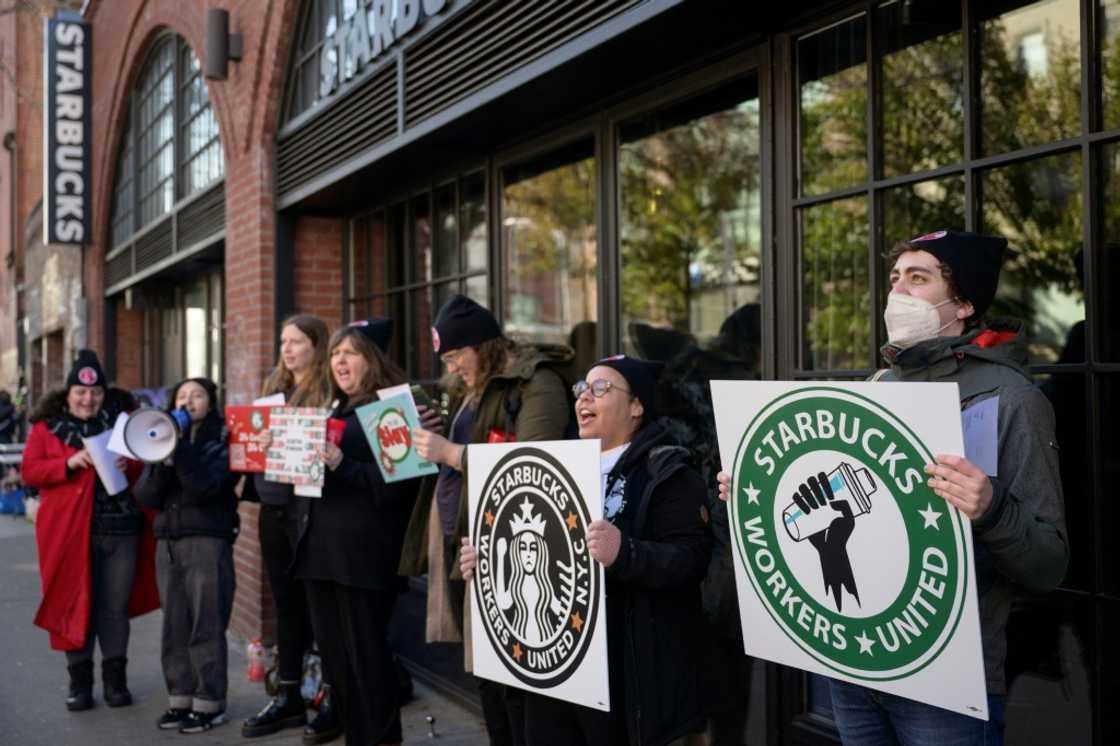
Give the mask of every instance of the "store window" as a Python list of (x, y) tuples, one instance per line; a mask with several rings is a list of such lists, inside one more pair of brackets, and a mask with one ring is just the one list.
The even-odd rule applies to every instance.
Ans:
[[(1104, 681), (1116, 681), (1117, 649), (1098, 632), (1117, 619), (1117, 552), (1100, 527), (1116, 525), (1117, 514), (1107, 487), (1120, 470), (1110, 426), (1120, 400), (1120, 306), (1111, 290), (1120, 274), (1120, 218), (1113, 215), (1120, 200), (1120, 62), (1120, 4), (1116, 0), (968, 3), (877, 2), (867, 9), (870, 26), (859, 13), (797, 39), (798, 185), (789, 191), (798, 243), (796, 284), (800, 303), (793, 377), (859, 379), (883, 365), (878, 352), (886, 337), (881, 317), (889, 289), (884, 254), (894, 243), (940, 228), (999, 233), (1009, 239), (997, 297), (987, 316), (1022, 320), (1025, 361), (1054, 410), (1071, 565), (1059, 591), (1016, 603), (1007, 627), (1007, 743), (1112, 743), (1120, 734), (1120, 725), (1102, 697)], [(807, 678), (801, 690), (807, 716), (829, 717), (821, 683)], [(1099, 65), (1081, 65), (1098, 54)]]
[(216, 120), (196, 55), (181, 37), (167, 33), (154, 43), (128, 102), (125, 132), (120, 143), (114, 187), (110, 237), (114, 247), (122, 246), (138, 231), (171, 212), (178, 201), (204, 190), (219, 181), (224, 175), (224, 159)]
[(207, 377), (221, 385), (223, 378), (223, 273), (215, 269), (197, 273), (191, 280), (178, 284), (149, 283), (139, 287), (134, 294), (134, 301), (144, 308), (142, 379), (145, 386), (157, 390), (189, 377)]
[(751, 76), (717, 91), (629, 121), (621, 126), (618, 160), (620, 204), (619, 211), (620, 286), (623, 348), (627, 353), (669, 362), (686, 350), (699, 348), (725, 356), (729, 366), (758, 374), (760, 368), (761, 206), (760, 116), (756, 76)]
[(488, 239), (485, 176), (481, 173), (471, 173), (372, 211), (352, 221), (352, 243), (349, 255), (349, 287), (347, 310), (350, 318), (391, 317), (397, 322), (391, 355), (405, 366), (413, 380), (432, 381), (440, 375), (439, 359), (432, 348), (430, 326), (442, 303), (459, 292), (487, 306), (490, 302), (487, 276), (489, 243)]
[(596, 210), (596, 173), (593, 142), (589, 140), (572, 144), (540, 158), (503, 169), (501, 228), (502, 276), (505, 307), (503, 323), (507, 333), (525, 342), (574, 345), (578, 351), (597, 348), (598, 296)]

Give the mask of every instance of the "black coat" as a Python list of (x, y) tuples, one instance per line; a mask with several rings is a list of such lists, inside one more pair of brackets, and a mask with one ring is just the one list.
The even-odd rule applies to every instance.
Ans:
[(625, 478), (625, 504), (614, 520), (624, 536), (618, 557), (607, 571), (608, 617), (608, 645), (612, 678), (621, 679), (624, 691), (617, 691), (617, 680), (612, 680), (612, 701), (620, 693), (624, 702), (629, 743), (642, 746), (662, 744), (704, 728), (707, 714), (703, 663), (708, 632), (702, 609), (700, 588), (711, 556), (712, 538), (706, 519), (705, 482), (688, 464), (686, 449), (670, 444), (670, 437), (655, 423), (641, 429), (611, 474)]
[(402, 579), (396, 574), (405, 531), (421, 479), (386, 484), (353, 408), (342, 403), (332, 416), (346, 422), (340, 445), (344, 457), (335, 470), (327, 469), (321, 498), (294, 497), (299, 532), (293, 569), (294, 577), (306, 580), (326, 580), (352, 587), (374, 590), (400, 590)]
[(146, 464), (133, 492), (139, 503), (157, 511), (153, 524), (155, 536), (161, 539), (175, 539), (193, 536), (212, 536), (234, 541), (239, 531), (239, 518), (234, 487), (239, 476), (229, 471), (227, 434), (221, 416), (212, 411), (200, 424), (193, 438), (181, 438), (173, 456), (173, 466), (162, 463)]

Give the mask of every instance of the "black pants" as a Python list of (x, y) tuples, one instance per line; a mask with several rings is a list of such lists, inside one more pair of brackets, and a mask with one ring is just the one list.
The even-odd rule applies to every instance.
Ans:
[(278, 676), (280, 681), (294, 683), (302, 680), (304, 653), (311, 647), (313, 639), (304, 583), (292, 577), (291, 570), (297, 534), (294, 506), (262, 504), (259, 513), (259, 537), (264, 565), (268, 576), (277, 613)]
[(228, 650), (226, 632), (231, 616), (235, 586), (232, 546), (227, 539), (207, 536), (192, 536), (178, 539), (160, 539), (157, 546), (156, 569), (163, 610), (161, 658), (171, 708), (191, 708), (197, 712), (213, 713), (224, 710), (228, 684)]
[(329, 581), (305, 581), (315, 636), (323, 661), (325, 675), (332, 685), (332, 703), (339, 711), (348, 746), (365, 746), (401, 742), (402, 736), (397, 674), (387, 637), (389, 623), (397, 595), (395, 591), (377, 591), (346, 586)]
[(557, 699), (533, 692), (523, 692), (525, 731), (525, 741), (528, 746), (614, 746), (627, 743), (625, 718), (618, 714), (597, 710)]
[(139, 541), (138, 535), (104, 535), (92, 534), (90, 540), (91, 586), (90, 616), (85, 644), (80, 650), (66, 652), (67, 664), (71, 665), (92, 660), (95, 640), (99, 642), (103, 659), (126, 656), (130, 632), (128, 603), (134, 583)]

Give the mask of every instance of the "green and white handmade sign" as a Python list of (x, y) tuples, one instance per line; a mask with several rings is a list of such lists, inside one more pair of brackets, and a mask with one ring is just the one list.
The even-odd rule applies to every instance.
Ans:
[(971, 523), (927, 486), (923, 467), (938, 454), (964, 455), (957, 385), (953, 384), (768, 382), (713, 381), (711, 385), (722, 464), (732, 477), (729, 513), (740, 611), (747, 654), (920, 701), (982, 719), (988, 716), (978, 613)]

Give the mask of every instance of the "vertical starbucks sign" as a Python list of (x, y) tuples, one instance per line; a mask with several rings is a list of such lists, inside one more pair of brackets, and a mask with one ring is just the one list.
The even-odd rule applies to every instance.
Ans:
[(772, 382), (713, 381), (711, 385), (722, 465), (732, 476), (728, 516), (746, 654), (923, 702), (984, 720), (988, 717), (977, 602), (972, 532), (969, 520), (929, 489), (923, 467), (939, 454), (964, 455), (957, 385), (953, 384)]

